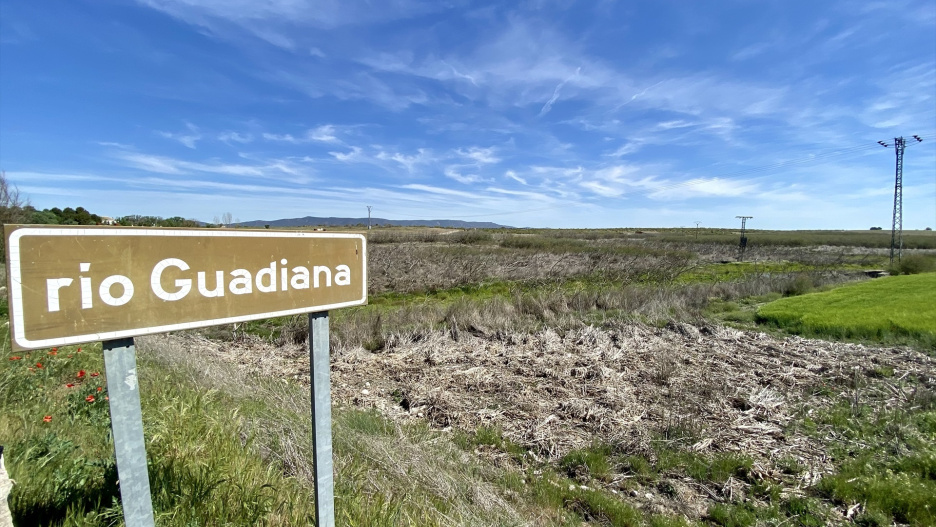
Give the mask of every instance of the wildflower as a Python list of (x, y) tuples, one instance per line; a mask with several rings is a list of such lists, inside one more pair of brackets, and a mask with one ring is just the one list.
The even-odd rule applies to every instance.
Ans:
[(68, 388), (73, 388), (75, 386), (74, 383), (67, 383), (65, 386)]
[(55, 350), (48, 352), (48, 355), (55, 356), (57, 355), (57, 351), (53, 351)]
[(98, 386), (100, 387), (97, 387), (97, 391), (100, 392), (102, 391), (102, 387)]
[(95, 397), (93, 395), (89, 395), (86, 397), (86, 401), (90, 403), (94, 402), (95, 401)]
[(92, 377), (96, 377), (100, 375), (99, 374), (98, 372), (92, 372), (91, 375)]
[(81, 352), (81, 348), (79, 346), (77, 349), (77, 353), (80, 353)]
[(36, 368), (41, 369), (43, 368), (43, 365), (40, 363), (36, 363)]
[(43, 421), (49, 423), (47, 422), (51, 422), (52, 418), (53, 417), (49, 415), (45, 415), (47, 416), (44, 416)]
[(52, 350), (52, 352), (57, 352), (57, 347), (53, 347)]
[(80, 370), (77, 374), (77, 378), (82, 378), (85, 376), (85, 372), (84, 370)]
[(105, 400), (108, 401), (109, 401), (109, 396), (105, 396)]
[(10, 359), (8, 360), (12, 361), (16, 360), (20, 360), (23, 358), (20, 356), (13, 356), (8, 358)]

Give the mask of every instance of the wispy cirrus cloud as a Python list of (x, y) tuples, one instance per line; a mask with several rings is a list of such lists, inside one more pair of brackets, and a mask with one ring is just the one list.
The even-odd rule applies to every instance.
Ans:
[(172, 133), (174, 132), (156, 131), (157, 135), (169, 139), (177, 141), (190, 149), (195, 149), (197, 141), (201, 140), (203, 136), (198, 127), (191, 123), (186, 122), (186, 131)]
[(307, 130), (304, 134), (297, 136), (290, 134), (262, 133), (263, 139), (270, 141), (276, 141), (296, 144), (317, 142), (324, 143), (339, 143), (341, 142), (337, 135), (337, 127), (330, 124), (326, 124)]
[(270, 179), (286, 179), (296, 182), (307, 182), (311, 180), (311, 171), (306, 167), (301, 166), (289, 160), (277, 159), (255, 164), (245, 164), (225, 162), (198, 162), (157, 155), (147, 154), (129, 151), (121, 151), (113, 154), (112, 157), (126, 166), (147, 172), (175, 175), (212, 174), (241, 177), (252, 177)]
[(247, 133), (240, 133), (232, 131), (226, 131), (218, 134), (217, 139), (222, 142), (229, 143), (234, 142), (244, 144), (251, 143), (254, 139), (253, 134)]
[(434, 159), (432, 152), (427, 149), (421, 148), (417, 150), (416, 154), (408, 155), (398, 152), (391, 152), (380, 150), (375, 156), (376, 159), (384, 161), (392, 161), (404, 167), (409, 172), (413, 172), (416, 166), (431, 163)]
[(493, 147), (484, 148), (474, 146), (465, 149), (461, 148), (454, 150), (457, 155), (480, 164), (494, 164), (498, 163), (502, 160), (496, 156), (496, 149)]
[(454, 166), (449, 166), (444, 169), (444, 175), (453, 180), (463, 184), (473, 184), (483, 181), (485, 180), (476, 174), (464, 174), (460, 172), (460, 167)]

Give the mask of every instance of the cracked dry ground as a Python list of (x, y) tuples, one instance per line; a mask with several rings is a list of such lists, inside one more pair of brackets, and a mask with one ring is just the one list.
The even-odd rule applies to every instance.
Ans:
[[(332, 393), (335, 404), (376, 409), (395, 421), (426, 420), (440, 430), (457, 429), (472, 432), (485, 425), (501, 430), (504, 437), (526, 448), (532, 461), (555, 461), (569, 451), (599, 442), (616, 445), (625, 451), (653, 458), (652, 441), (660, 441), (660, 431), (675, 427), (693, 430), (680, 446), (700, 453), (737, 452), (752, 457), (754, 475), (780, 478), (776, 460), (792, 457), (807, 468), (784, 492), (797, 495), (833, 468), (819, 441), (787, 426), (798, 417), (855, 397), (854, 378), (860, 377), (858, 397), (895, 407), (912, 397), (911, 388), (900, 380), (912, 375), (932, 390), (936, 385), (936, 360), (921, 353), (904, 348), (880, 348), (791, 337), (780, 339), (763, 334), (722, 327), (672, 324), (665, 328), (626, 324), (609, 330), (590, 327), (559, 333), (549, 328), (538, 333), (485, 335), (442, 330), (405, 341), (391, 339), (385, 349), (375, 353), (358, 348), (332, 352)], [(623, 473), (602, 484), (617, 493), (630, 488), (631, 500), (651, 511), (679, 512), (698, 519), (711, 501), (744, 495), (746, 483), (732, 479), (717, 489), (675, 474), (668, 481), (671, 492), (661, 493), (655, 485), (634, 491), (635, 484)], [(268, 375), (292, 378), (309, 383), (308, 350), (301, 346), (277, 347), (264, 342), (218, 343), (190, 335), (166, 337)], [(515, 463), (507, 454), (481, 448), (475, 452), (504, 465)], [(874, 373), (884, 369), (894, 371), (888, 379)]]

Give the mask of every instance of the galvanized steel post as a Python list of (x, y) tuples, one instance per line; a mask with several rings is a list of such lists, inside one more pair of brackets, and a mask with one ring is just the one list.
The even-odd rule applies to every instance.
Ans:
[(334, 481), (332, 447), (329, 340), (329, 320), (327, 312), (309, 313), (310, 371), (312, 406), (316, 516), (316, 527), (335, 527), (334, 492)]
[(146, 456), (134, 341), (131, 337), (117, 340), (104, 341), (103, 345), (109, 404), (121, 499), (126, 527), (154, 527), (154, 523)]

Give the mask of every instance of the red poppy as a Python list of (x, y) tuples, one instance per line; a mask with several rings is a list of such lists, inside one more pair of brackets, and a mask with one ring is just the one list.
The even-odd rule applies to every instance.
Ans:
[(82, 378), (85, 376), (85, 372), (84, 370), (80, 370), (77, 374), (77, 378)]
[(99, 376), (99, 373), (98, 372), (95, 372), (91, 373), (92, 378), (93, 377), (95, 377)]
[(43, 367), (44, 366), (40, 363), (36, 363), (36, 368), (42, 369)]
[(102, 387), (97, 387), (97, 391), (100, 392), (102, 391)]
[(13, 356), (8, 358), (10, 359), (9, 360), (13, 361), (15, 360), (19, 360), (23, 358), (20, 356)]
[(109, 396), (105, 396), (105, 400), (109, 401)]
[(57, 355), (57, 351), (53, 351), (55, 350), (48, 352), (48, 355), (52, 355), (53, 356)]
[(86, 401), (90, 403), (95, 401), (95, 397), (93, 395), (89, 395), (86, 397)]
[(57, 347), (53, 347), (52, 350), (53, 352), (57, 352)]
[(67, 383), (65, 386), (68, 388), (73, 388), (75, 385), (72, 383)]
[(47, 422), (51, 422), (52, 418), (53, 417), (49, 415), (45, 415), (47, 416), (44, 416), (43, 421), (49, 423)]
[(81, 352), (81, 348), (79, 348), (81, 347), (77, 348), (77, 352), (79, 353)]

